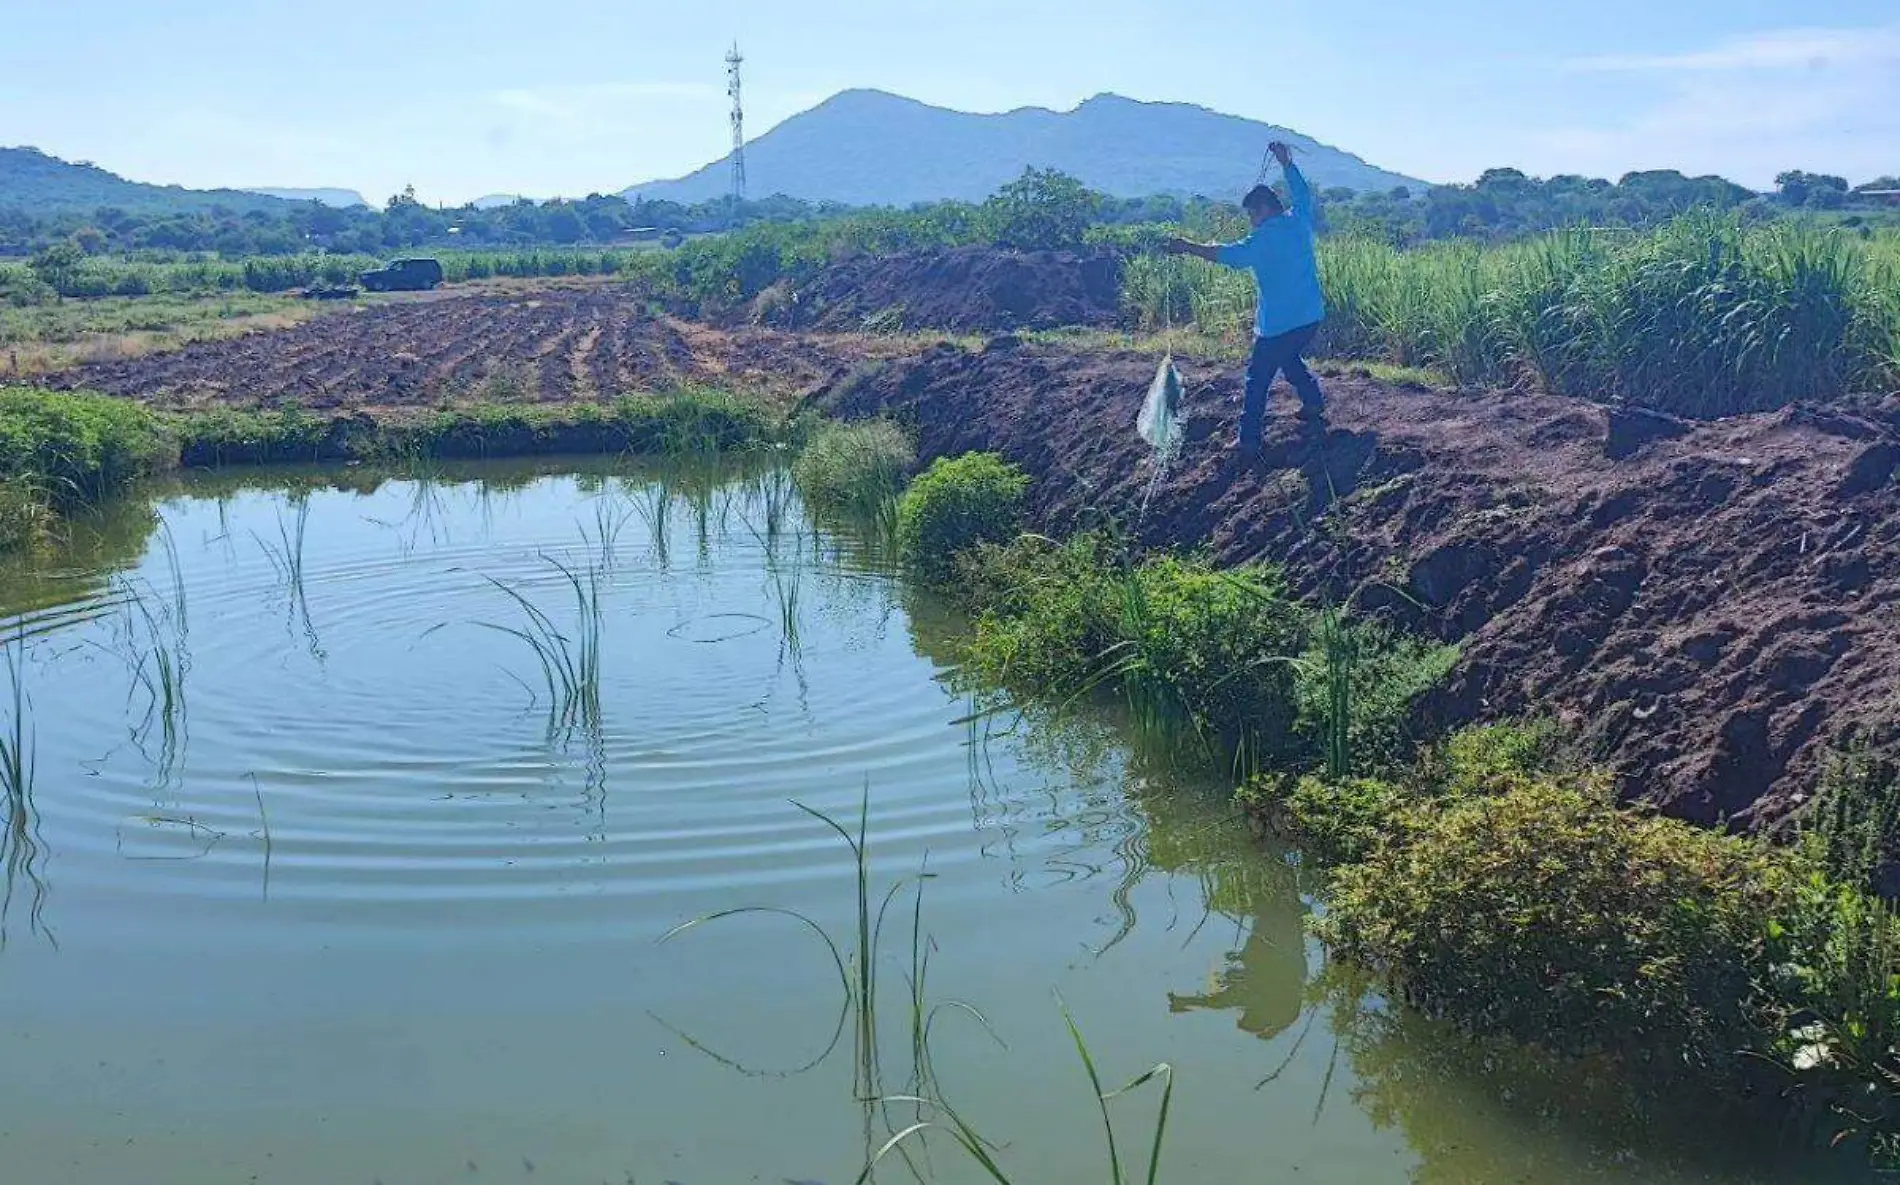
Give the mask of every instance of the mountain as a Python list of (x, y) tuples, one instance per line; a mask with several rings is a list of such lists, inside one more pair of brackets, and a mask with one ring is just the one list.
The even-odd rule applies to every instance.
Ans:
[(353, 190), (333, 188), (280, 188), (259, 187), (246, 190), (246, 192), (295, 202), (314, 201), (326, 206), (338, 208), (365, 207), (370, 205), (361, 194)]
[(512, 205), (521, 200), (520, 195), (504, 194), (490, 194), (473, 200), (468, 205), (471, 209), (484, 210)]
[[(1108, 194), (1128, 198), (1164, 193), (1236, 197), (1254, 182), (1268, 143), (1279, 138), (1292, 145), (1302, 169), (1315, 186), (1379, 191), (1403, 185), (1422, 190), (1426, 183), (1371, 166), (1360, 158), (1293, 131), (1187, 104), (1142, 102), (1110, 94), (1097, 95), (1067, 113), (1031, 107), (1000, 114), (962, 113), (876, 90), (849, 90), (781, 123), (746, 146), (748, 189), (753, 196), (780, 194), (808, 200), (898, 206), (949, 198), (982, 200), (1030, 166), (1059, 169)], [(691, 202), (719, 197), (729, 190), (729, 156), (681, 178), (633, 186), (625, 196)]]
[(87, 213), (104, 206), (147, 214), (188, 213), (219, 207), (238, 212), (257, 210), (281, 214), (289, 208), (280, 198), (236, 190), (192, 190), (177, 186), (159, 186), (130, 181), (88, 163), (72, 163), (44, 154), (34, 147), (0, 148), (0, 209), (17, 209), (39, 216), (70, 212)]

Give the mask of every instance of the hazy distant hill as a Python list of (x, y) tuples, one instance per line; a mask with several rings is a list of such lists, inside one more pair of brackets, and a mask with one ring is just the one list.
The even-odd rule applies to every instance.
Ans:
[(513, 205), (522, 199), (520, 195), (506, 194), (490, 194), (475, 199), (467, 205), (478, 210), (484, 210)]
[[(949, 198), (981, 200), (1031, 166), (1057, 168), (1106, 193), (1127, 198), (1166, 193), (1235, 196), (1255, 181), (1267, 144), (1277, 138), (1291, 143), (1302, 168), (1315, 186), (1381, 190), (1403, 185), (1422, 190), (1426, 183), (1371, 166), (1360, 158), (1287, 129), (1180, 103), (1147, 103), (1104, 93), (1066, 113), (1030, 107), (1001, 114), (965, 114), (872, 89), (843, 92), (747, 143), (748, 194), (758, 197), (781, 194), (813, 201), (899, 205)], [(633, 186), (626, 195), (689, 202), (719, 197), (729, 186), (729, 157), (682, 178)]]
[(327, 206), (341, 208), (368, 206), (367, 200), (359, 193), (353, 190), (333, 188), (285, 188), (255, 187), (245, 192), (282, 199), (288, 201), (314, 201)]
[(0, 208), (20, 209), (36, 215), (91, 211), (105, 205), (139, 213), (186, 213), (220, 206), (233, 211), (262, 210), (280, 214), (288, 208), (282, 199), (238, 190), (197, 190), (132, 182), (88, 163), (69, 163), (30, 147), (0, 148)]

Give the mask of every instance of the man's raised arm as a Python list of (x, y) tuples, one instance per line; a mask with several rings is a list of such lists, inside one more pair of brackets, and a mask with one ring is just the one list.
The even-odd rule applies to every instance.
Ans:
[(1282, 142), (1275, 142), (1269, 148), (1283, 168), (1290, 200), (1290, 206), (1295, 215), (1310, 226), (1314, 224), (1314, 205), (1312, 192), (1309, 184), (1297, 166), (1293, 163), (1289, 146)]

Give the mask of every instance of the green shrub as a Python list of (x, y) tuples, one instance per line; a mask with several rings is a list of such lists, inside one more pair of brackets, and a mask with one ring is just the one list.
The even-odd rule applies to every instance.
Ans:
[(1243, 767), (1288, 760), (1295, 755), (1298, 708), (1294, 659), (1305, 644), (1306, 616), (1287, 596), (1276, 572), (1259, 567), (1220, 572), (1205, 562), (1164, 557), (1141, 564), (1122, 585), (1120, 623), (1121, 645), (1115, 665), (1118, 678), (1136, 703), (1165, 718), (1179, 716), (1202, 732), (1236, 747)]
[(1118, 561), (1111, 561), (1105, 539), (1086, 533), (1059, 544), (1038, 535), (1023, 535), (1005, 544), (983, 544), (965, 553), (960, 565), (963, 597), (981, 613), (963, 652), (968, 665), (982, 680), (1060, 698), (1082, 693), (1101, 681), (1105, 655), (1118, 645)]
[(1608, 1051), (1652, 1062), (1658, 1071), (1729, 1072), (1735, 1051), (1764, 1045), (1754, 985), (1773, 960), (1771, 921), (1788, 903), (1791, 878), (1755, 844), (1662, 819), (1624, 814), (1594, 788), (1534, 781), (1499, 795), (1407, 809), (1402, 842), (1374, 845), (1364, 862), (1340, 869), (1323, 933), (1340, 953), (1389, 969), (1410, 998), (1470, 1025), (1576, 1051)]
[(1543, 720), (1503, 722), (1463, 729), (1424, 749), (1410, 766), (1375, 777), (1310, 775), (1296, 779), (1274, 773), (1251, 780), (1238, 795), (1243, 807), (1267, 819), (1323, 864), (1349, 863), (1366, 859), (1380, 842), (1405, 842), (1404, 828), (1421, 817), (1418, 812), (1484, 796), (1494, 796), (1550, 782), (1559, 775), (1594, 798), (1607, 799), (1611, 790), (1603, 774), (1591, 769), (1566, 769), (1560, 759), (1562, 741), (1555, 726)]
[(913, 482), (900, 501), (896, 523), (900, 552), (928, 581), (946, 582), (956, 573), (955, 557), (982, 543), (997, 543), (1012, 537), (1020, 529), (1029, 477), (994, 453), (972, 453), (953, 458), (939, 458)]
[(1829, 876), (1868, 892), (1892, 892), (1894, 881), (1900, 877), (1900, 762), (1894, 754), (1861, 746), (1831, 755), (1817, 789), (1815, 800), (1801, 824), (1802, 842)]
[[(1314, 774), (1294, 779), (1282, 800), (1260, 803), (1280, 810), (1271, 814), (1299, 844), (1303, 853), (1327, 865), (1365, 860), (1381, 842), (1396, 836), (1404, 818), (1403, 809), (1414, 801), (1410, 792), (1397, 782), (1376, 778), (1351, 777), (1332, 781)], [(1264, 782), (1249, 783), (1248, 797), (1258, 804)]]
[(158, 416), (127, 400), (87, 393), (63, 393), (16, 387), (0, 389), (0, 478), (33, 482), (55, 508), (67, 508), (98, 498), (176, 459), (176, 446)]
[(889, 518), (908, 472), (915, 461), (915, 453), (900, 427), (883, 419), (851, 424), (827, 423), (819, 426), (806, 441), (793, 466), (793, 476), (806, 502), (821, 512), (849, 515), (866, 521)]

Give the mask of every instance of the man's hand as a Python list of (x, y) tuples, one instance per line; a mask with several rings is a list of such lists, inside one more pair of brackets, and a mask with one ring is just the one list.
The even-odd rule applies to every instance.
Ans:
[(1217, 261), (1218, 248), (1214, 245), (1197, 243), (1180, 237), (1175, 237), (1166, 241), (1163, 245), (1164, 252), (1171, 255), (1190, 255), (1212, 262)]
[(1282, 167), (1288, 167), (1291, 163), (1291, 153), (1289, 145), (1280, 141), (1275, 141), (1269, 144), (1269, 151)]

